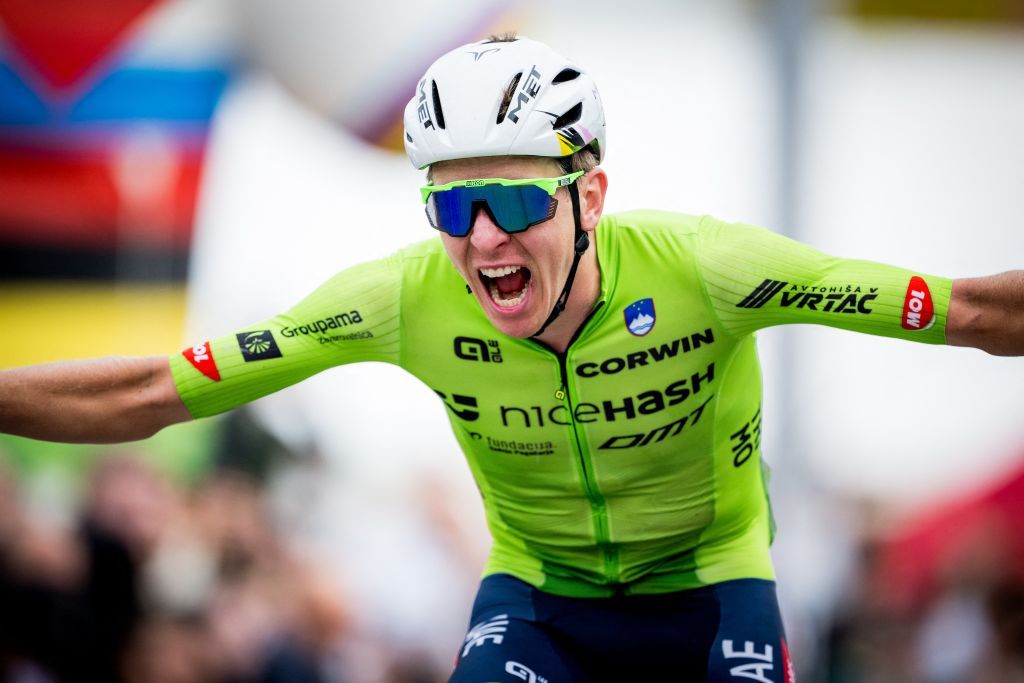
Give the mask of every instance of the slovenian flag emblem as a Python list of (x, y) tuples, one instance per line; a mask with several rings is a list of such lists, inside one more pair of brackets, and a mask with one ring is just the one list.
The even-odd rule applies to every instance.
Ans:
[(624, 309), (625, 324), (629, 332), (636, 336), (643, 336), (647, 334), (652, 330), (656, 320), (655, 310), (652, 298), (646, 298), (635, 302)]

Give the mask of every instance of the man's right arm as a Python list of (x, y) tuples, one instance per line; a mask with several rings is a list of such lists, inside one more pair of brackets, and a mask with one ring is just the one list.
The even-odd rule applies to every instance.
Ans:
[(80, 443), (112, 443), (142, 439), (150, 436), (166, 426), (192, 419), (176, 389), (166, 356), (141, 358), (118, 357), (53, 363), (0, 371), (0, 432), (44, 440)]
[(145, 438), (171, 424), (222, 413), (300, 381), (330, 367), (360, 361), (400, 362), (401, 339), (400, 294), (401, 273), (398, 256), (355, 266), (340, 272), (288, 311), (240, 331), (208, 340), (169, 357), (117, 358), (62, 362), (0, 371), (0, 432), (44, 440), (92, 443), (111, 443)]

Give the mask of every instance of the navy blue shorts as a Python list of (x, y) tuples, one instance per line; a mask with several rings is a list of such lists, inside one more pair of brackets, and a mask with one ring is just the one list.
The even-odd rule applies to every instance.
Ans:
[(469, 629), (449, 683), (515, 682), (540, 683), (587, 683), (649, 681), (666, 681), (724, 683), (792, 683), (793, 676), (773, 582), (755, 579), (736, 580), (686, 591), (650, 596), (629, 596), (609, 598), (566, 598), (545, 593), (513, 577), (499, 574), (484, 578), (475, 601)]

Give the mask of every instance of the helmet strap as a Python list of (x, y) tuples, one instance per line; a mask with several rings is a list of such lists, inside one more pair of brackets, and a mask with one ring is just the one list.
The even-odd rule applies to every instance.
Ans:
[(586, 232), (582, 229), (581, 222), (579, 193), (575, 182), (567, 187), (571, 196), (575, 229), (574, 238), (574, 259), (564, 286), (560, 295), (547, 319), (538, 331), (530, 336), (537, 337), (543, 333), (547, 328), (563, 311), (567, 303), (581, 257), (589, 247), (589, 238)]

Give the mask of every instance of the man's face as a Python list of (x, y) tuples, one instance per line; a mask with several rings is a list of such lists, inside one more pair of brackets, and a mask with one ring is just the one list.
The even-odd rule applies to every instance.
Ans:
[[(497, 226), (486, 210), (478, 210), (471, 232), (466, 237), (455, 237), (442, 233), (441, 237), (450, 260), (466, 281), (483, 310), (497, 329), (509, 336), (523, 338), (531, 336), (543, 325), (561, 293), (573, 261), (574, 223), (571, 198), (566, 188), (560, 188), (555, 194), (558, 204), (554, 218), (514, 234), (508, 234)], [(515, 179), (562, 176), (557, 164), (550, 160), (526, 157), (494, 157), (440, 162), (432, 168), (433, 183), (439, 185), (458, 180), (489, 178)]]

